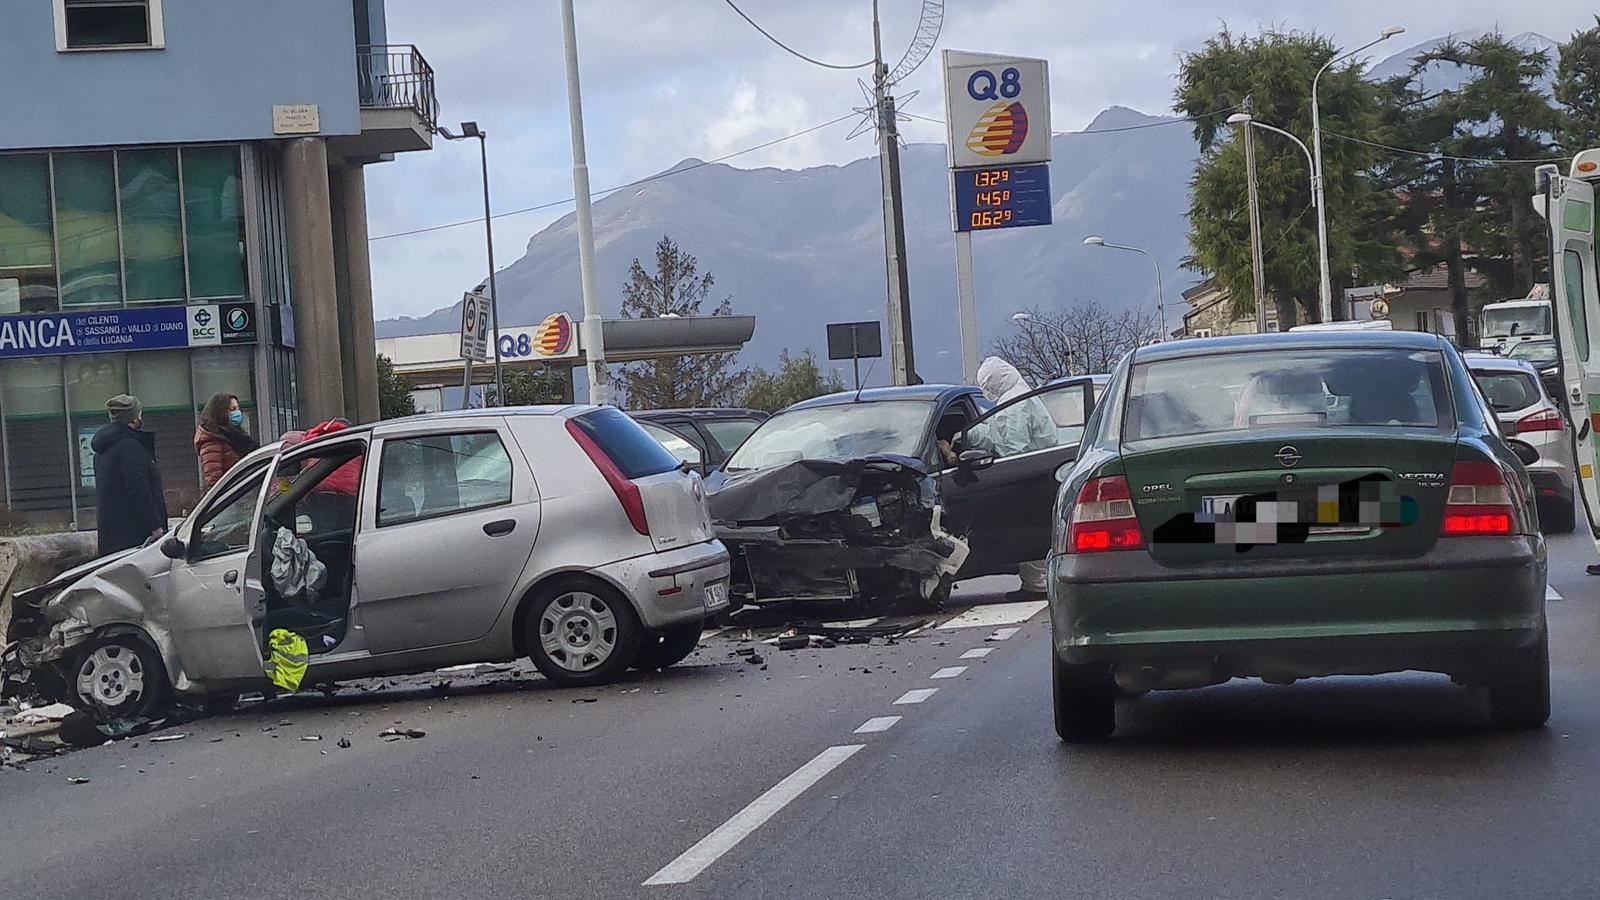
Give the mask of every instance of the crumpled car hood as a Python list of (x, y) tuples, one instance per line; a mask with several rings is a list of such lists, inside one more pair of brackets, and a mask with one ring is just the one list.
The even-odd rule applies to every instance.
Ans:
[(763, 469), (715, 473), (706, 481), (707, 499), (713, 522), (720, 524), (749, 524), (846, 511), (856, 497), (866, 473), (910, 471), (918, 481), (927, 477), (921, 463), (909, 457), (884, 455), (844, 461), (820, 460), (801, 460)]

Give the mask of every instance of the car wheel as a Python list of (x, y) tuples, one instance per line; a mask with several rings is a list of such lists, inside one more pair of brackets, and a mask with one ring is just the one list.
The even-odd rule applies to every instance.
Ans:
[(1054, 715), (1057, 734), (1062, 741), (1072, 743), (1099, 741), (1110, 737), (1115, 727), (1115, 683), (1107, 666), (1078, 665), (1062, 662), (1052, 647), (1052, 670)]
[(548, 586), (534, 599), (525, 619), (525, 644), (531, 660), (544, 676), (562, 686), (590, 686), (607, 683), (619, 677), (637, 657), (643, 627), (628, 602), (612, 589), (591, 581), (569, 581)]
[(1542, 727), (1548, 720), (1551, 710), (1548, 646), (1548, 625), (1531, 647), (1514, 650), (1497, 660), (1488, 689), (1490, 722), (1497, 727), (1511, 729), (1528, 729)]
[(165, 669), (158, 653), (142, 640), (130, 634), (116, 634), (97, 639), (78, 656), (71, 680), (75, 706), (91, 714), (101, 723), (130, 722), (157, 717), (166, 709), (170, 690)]
[(639, 649), (634, 666), (639, 669), (653, 671), (670, 667), (682, 661), (696, 649), (703, 631), (703, 623), (696, 623), (666, 629), (658, 634), (646, 635)]
[(1547, 534), (1565, 534), (1572, 533), (1576, 527), (1576, 517), (1573, 503), (1570, 499), (1565, 503), (1549, 503), (1540, 509), (1540, 519), (1542, 526), (1542, 531)]

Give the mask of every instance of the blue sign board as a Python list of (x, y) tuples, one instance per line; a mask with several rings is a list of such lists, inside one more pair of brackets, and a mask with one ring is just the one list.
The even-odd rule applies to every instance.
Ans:
[(0, 358), (10, 358), (153, 350), (254, 343), (256, 339), (255, 308), (251, 302), (185, 306), (164, 306), (12, 316), (0, 317)]
[(952, 170), (955, 202), (955, 231), (962, 232), (1051, 224), (1052, 218), (1048, 162), (1037, 164)]

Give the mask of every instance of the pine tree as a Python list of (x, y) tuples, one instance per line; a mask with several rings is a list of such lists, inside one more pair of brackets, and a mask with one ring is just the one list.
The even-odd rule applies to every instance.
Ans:
[[(630, 409), (660, 409), (728, 406), (734, 404), (743, 390), (747, 374), (737, 368), (737, 353), (679, 356), (621, 366), (615, 378)], [(698, 317), (714, 286), (714, 276), (709, 272), (700, 274), (696, 257), (683, 252), (669, 237), (663, 236), (656, 246), (654, 271), (647, 270), (636, 257), (623, 290), (622, 314), (624, 318)], [(710, 315), (721, 316), (732, 314), (732, 298), (725, 298), (714, 307)]]

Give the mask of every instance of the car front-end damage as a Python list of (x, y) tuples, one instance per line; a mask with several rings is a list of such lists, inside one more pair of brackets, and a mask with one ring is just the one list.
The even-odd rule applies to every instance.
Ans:
[(154, 582), (166, 576), (168, 560), (158, 554), (129, 551), (96, 560), (66, 572), (40, 586), (17, 593), (12, 600), (12, 616), (6, 630), (4, 648), (0, 655), (0, 697), (28, 697), (74, 703), (71, 670), (80, 650), (92, 637), (110, 628), (137, 629), (149, 637), (149, 624), (157, 595)]
[(938, 605), (948, 594), (951, 580), (969, 555), (967, 541), (947, 531), (936, 485), (915, 459), (893, 456), (878, 456), (845, 461), (801, 460), (767, 468), (719, 475), (712, 479), (708, 500), (716, 532), (734, 557), (732, 589), (737, 599), (748, 604), (787, 601), (857, 601), (884, 605), (913, 599)]

